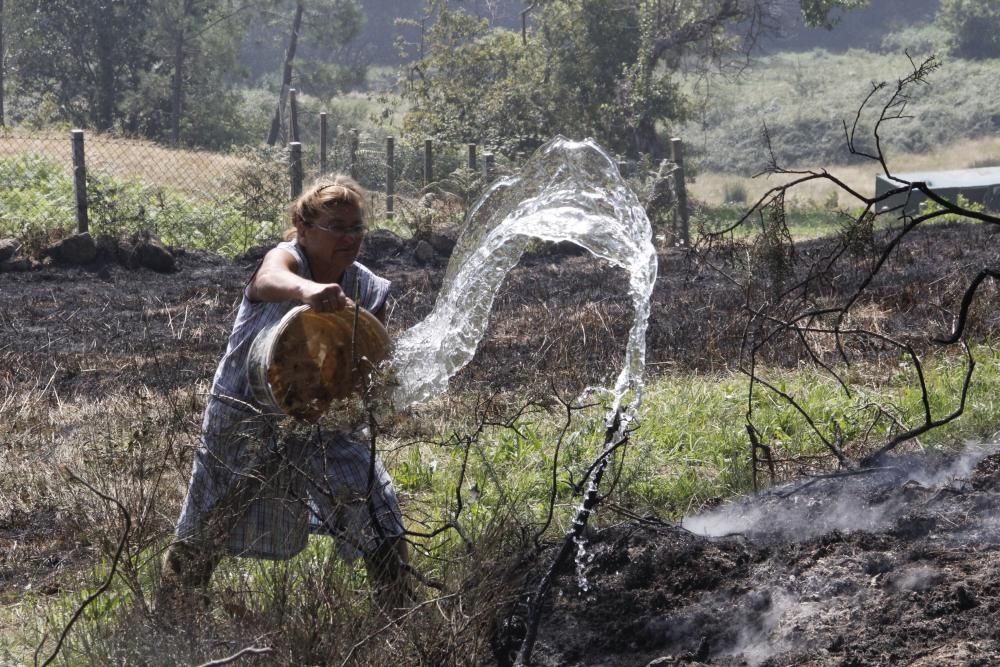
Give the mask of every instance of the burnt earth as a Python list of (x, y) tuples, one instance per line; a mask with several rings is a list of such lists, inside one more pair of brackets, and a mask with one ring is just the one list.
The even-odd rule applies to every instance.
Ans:
[[(537, 665), (765, 665), (922, 665), (926, 666), (993, 665), (1000, 663), (1000, 630), (995, 621), (1000, 605), (1000, 532), (996, 516), (1000, 501), (1000, 484), (995, 477), (1000, 458), (995, 449), (977, 451), (950, 462), (897, 460), (892, 465), (904, 470), (831, 480), (800, 490), (802, 482), (683, 523), (697, 530), (712, 520), (732, 535), (712, 539), (657, 520), (633, 521), (597, 532), (587, 547), (589, 562), (583, 571), (588, 589), (580, 588), (577, 569), (569, 566), (558, 577), (543, 619), (534, 658)], [(815, 524), (825, 516), (842, 527), (827, 532)], [(967, 467), (991, 450), (971, 472)]]
[[(543, 665), (711, 664), (716, 665), (1000, 665), (1000, 600), (997, 515), (1000, 504), (1000, 458), (985, 457), (965, 480), (943, 482), (912, 471), (930, 464), (899, 463), (905, 472), (816, 483), (785, 498), (771, 493), (709, 518), (735, 536), (710, 538), (660, 520), (628, 521), (596, 532), (588, 545), (587, 591), (581, 592), (573, 567), (561, 572), (544, 614), (534, 662)], [(53, 266), (0, 276), (0, 400), (45, 388), (44, 400), (83, 400), (108, 393), (173, 392), (208, 382), (223, 351), (241, 289), (261, 252), (230, 262), (209, 254), (174, 249), (177, 271), (168, 275), (110, 265), (75, 268)], [(521, 400), (557, 389), (571, 395), (582, 386), (607, 382), (617, 374), (633, 314), (624, 273), (583, 254), (542, 252), (526, 256), (505, 282), (495, 302), (489, 330), (472, 363), (452, 380), (453, 389), (503, 391)], [(662, 252), (647, 338), (649, 373), (734, 368), (739, 357), (744, 293), (714, 270), (726, 256)], [(997, 235), (986, 225), (941, 225), (918, 231), (902, 244), (859, 305), (878, 315), (881, 331), (940, 336), (972, 276), (998, 262)], [(38, 496), (31, 506), (0, 507), (0, 604), (16, 601), (23, 589), (59, 591), (65, 571), (95, 563), (99, 552), (78, 533), (68, 512)], [(444, 275), (445, 258), (418, 264), (409, 245), (384, 237), (367, 249), (363, 261), (394, 282), (389, 332), (397, 334), (429, 313)], [(1000, 331), (995, 287), (985, 283), (970, 320), (970, 337), (984, 341)], [(505, 662), (518, 635), (518, 609), (497, 638), (497, 660)], [(845, 270), (826, 286), (833, 293), (849, 290), (857, 276)], [(795, 365), (802, 357), (776, 348), (771, 361)], [(822, 241), (802, 246), (801, 254), (822, 253)], [(199, 406), (192, 404), (188, 421), (197, 430)], [(778, 514), (793, 517), (786, 524), (761, 520)], [(619, 520), (608, 509), (598, 515), (604, 524)], [(813, 513), (796, 517), (787, 507), (805, 507)], [(867, 523), (839, 520), (857, 515)]]

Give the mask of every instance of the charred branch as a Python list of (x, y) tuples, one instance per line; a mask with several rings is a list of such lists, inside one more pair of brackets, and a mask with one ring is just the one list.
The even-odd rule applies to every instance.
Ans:
[[(735, 223), (703, 235), (695, 247), (707, 257), (710, 251), (723, 258), (723, 266), (714, 267), (725, 279), (740, 287), (745, 296), (745, 321), (738, 368), (749, 377), (747, 429), (753, 483), (757, 487), (759, 469), (765, 464), (775, 481), (775, 462), (780, 459), (766, 443), (765, 430), (755, 424), (754, 397), (764, 389), (796, 412), (841, 468), (871, 467), (893, 448), (957, 419), (964, 411), (975, 363), (964, 337), (972, 304), (983, 281), (1000, 278), (1000, 272), (984, 267), (966, 288), (949, 336), (890, 335), (875, 328), (856, 326), (858, 307), (871, 301), (875, 285), (916, 229), (949, 215), (993, 225), (1000, 224), (998, 215), (944, 197), (923, 182), (910, 182), (891, 173), (883, 142), (884, 124), (904, 119), (916, 88), (941, 66), (933, 56), (919, 63), (910, 60), (911, 72), (893, 83), (873, 82), (850, 121), (843, 122), (847, 149), (853, 154), (879, 163), (885, 176), (899, 184), (890, 191), (876, 196), (866, 196), (825, 170), (787, 169), (778, 163), (767, 126), (763, 127), (763, 139), (770, 164), (762, 174), (786, 176), (791, 179), (764, 192)], [(847, 373), (831, 361), (831, 353), (849, 369), (855, 362), (852, 345), (884, 355), (901, 354), (912, 372), (921, 403), (919, 423), (915, 426), (877, 405), (863, 438), (874, 437), (875, 427), (889, 417), (890, 437), (856, 461), (846, 450), (853, 445), (834, 419), (828, 429), (798, 398), (764, 377), (758, 359), (772, 350), (793, 348), (798, 356), (835, 381), (848, 397), (853, 394)], [(846, 219), (835, 242), (823, 244), (823, 252), (801, 255), (788, 229), (785, 213), (785, 194), (809, 182), (827, 182), (861, 207)], [(921, 354), (927, 344), (950, 345), (961, 344), (966, 361), (963, 383), (957, 394), (957, 407), (943, 417), (934, 414)], [(928, 201), (926, 208), (913, 215), (896, 202), (900, 196), (919, 195)], [(861, 135), (869, 117), (872, 123), (867, 149)], [(750, 229), (750, 236), (739, 238), (733, 232)], [(849, 277), (848, 289), (841, 294), (845, 277)]]
[(570, 529), (565, 536), (557, 553), (550, 566), (538, 583), (528, 602), (528, 616), (526, 622), (526, 633), (515, 662), (516, 667), (527, 667), (530, 663), (541, 617), (541, 609), (557, 573), (584, 535), (589, 520), (601, 499), (598, 492), (604, 474), (615, 452), (628, 440), (630, 433), (628, 429), (623, 427), (622, 413), (619, 409), (607, 427), (602, 451), (585, 477), (589, 482), (584, 498)]

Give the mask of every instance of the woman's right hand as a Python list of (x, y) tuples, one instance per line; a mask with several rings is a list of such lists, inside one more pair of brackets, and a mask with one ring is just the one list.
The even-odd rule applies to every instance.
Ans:
[(346, 308), (351, 302), (343, 291), (340, 285), (334, 283), (325, 284), (308, 281), (302, 287), (302, 302), (321, 312), (332, 312)]

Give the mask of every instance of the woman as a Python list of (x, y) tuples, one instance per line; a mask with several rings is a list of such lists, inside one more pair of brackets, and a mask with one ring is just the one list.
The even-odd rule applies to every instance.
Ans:
[(351, 179), (340, 175), (316, 182), (292, 204), (287, 239), (268, 252), (245, 288), (227, 349), (217, 369), (207, 403), (187, 494), (176, 529), (176, 539), (165, 555), (157, 606), (175, 608), (196, 592), (202, 595), (221, 554), (276, 559), (291, 558), (305, 547), (309, 531), (338, 536), (341, 553), (350, 559), (362, 554), (371, 579), (384, 603), (404, 602), (404, 572), (407, 559), (401, 515), (391, 480), (379, 459), (373, 462), (364, 427), (330, 434), (316, 427), (310, 439), (280, 433), (275, 415), (269, 415), (252, 396), (246, 370), (248, 350), (256, 334), (300, 304), (331, 312), (353, 306), (347, 295), (356, 295), (360, 304), (384, 322), (389, 283), (356, 261), (366, 230), (365, 192)]

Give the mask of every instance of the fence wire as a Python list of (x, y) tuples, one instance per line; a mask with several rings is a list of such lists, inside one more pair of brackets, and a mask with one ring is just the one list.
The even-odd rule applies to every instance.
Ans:
[[(243, 253), (251, 247), (277, 239), (286, 225), (286, 209), (292, 194), (288, 148), (247, 147), (227, 153), (172, 148), (149, 141), (88, 132), (84, 136), (89, 227), (92, 234), (122, 237), (143, 233), (155, 235), (166, 243), (206, 249), (230, 255)], [(52, 240), (72, 232), (77, 226), (72, 142), (70, 133), (17, 128), (0, 130), (0, 236), (28, 237)], [(385, 190), (390, 173), (385, 139), (336, 127), (329, 141), (325, 162), (316, 143), (302, 145), (303, 175), (306, 186), (324, 171), (350, 174), (371, 193), (372, 212), (380, 218), (386, 214)], [(423, 144), (415, 146), (396, 141), (392, 166), (396, 214), (405, 216), (425, 191)], [(460, 149), (435, 147), (434, 170), (447, 176), (460, 166)]]
[[(169, 245), (208, 250), (230, 256), (241, 254), (255, 246), (276, 241), (286, 227), (287, 207), (293, 193), (288, 147), (253, 146), (222, 153), (170, 147), (145, 140), (88, 132), (84, 136), (89, 231), (94, 235), (108, 235), (118, 238), (150, 233)], [(70, 132), (39, 131), (26, 128), (0, 128), (0, 235), (43, 242), (72, 233), (77, 227), (72, 140)], [(415, 232), (459, 219), (492, 178), (509, 172), (516, 166), (505, 161), (489, 161), (486, 154), (476, 155), (478, 169), (469, 169), (469, 146), (433, 143), (431, 173), (427, 175), (424, 139), (415, 142), (394, 140), (391, 166), (393, 183), (393, 211), (397, 227)], [(370, 193), (371, 210), (376, 221), (388, 218), (386, 195), (390, 166), (386, 139), (342, 127), (331, 128), (324, 160), (318, 140), (302, 144), (302, 175), (305, 188), (323, 172), (350, 174)], [(489, 163), (490, 174), (482, 170)]]

